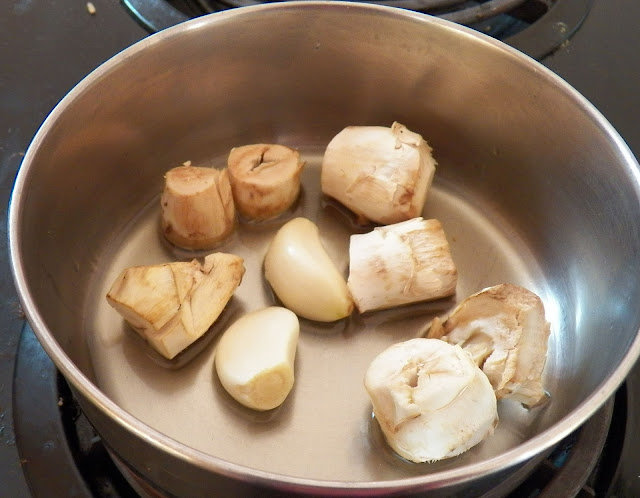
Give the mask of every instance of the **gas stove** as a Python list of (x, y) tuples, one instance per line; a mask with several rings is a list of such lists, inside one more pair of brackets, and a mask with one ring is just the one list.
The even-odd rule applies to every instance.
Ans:
[[(199, 15), (257, 2), (253, 0), (123, 0), (120, 4), (111, 0), (14, 0), (0, 3), (0, 208), (5, 221), (12, 183), (28, 144), (50, 110), (80, 79), (112, 55), (154, 32)], [(140, 480), (112, 457), (77, 405), (67, 385), (48, 358), (22, 316), (8, 266), (6, 223), (2, 223), (0, 249), (0, 331), (0, 481), (3, 495), (17, 497), (44, 496), (117, 497), (161, 495), (161, 491)], [(379, 0), (387, 4), (416, 9), (462, 23), (500, 39), (541, 61), (585, 95), (608, 119), (640, 158), (640, 129), (635, 125), (640, 108), (635, 92), (640, 75), (640, 64), (635, 53), (640, 43), (640, 34), (635, 21), (640, 15), (640, 4), (632, 0), (487, 0), (476, 2), (449, 0)], [(511, 482), (498, 483), (490, 496), (640, 496), (640, 366), (636, 366), (618, 392), (580, 429), (559, 444), (541, 464), (527, 471), (527, 478), (514, 490)], [(465, 496), (475, 496), (472, 487)]]

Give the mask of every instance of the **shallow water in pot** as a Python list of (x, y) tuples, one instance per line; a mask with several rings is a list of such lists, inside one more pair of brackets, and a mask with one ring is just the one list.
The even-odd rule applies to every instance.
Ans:
[(363, 315), (355, 313), (348, 319), (326, 326), (301, 319), (301, 332), (296, 361), (296, 384), (283, 406), (261, 414), (244, 408), (227, 395), (214, 374), (213, 363), (217, 333), (244, 313), (275, 303), (262, 272), (262, 260), (272, 237), (281, 225), (294, 216), (304, 216), (317, 222), (324, 245), (340, 269), (347, 275), (349, 234), (370, 230), (354, 226), (347, 213), (320, 195), (319, 180), (322, 149), (299, 146), (306, 163), (301, 200), (283, 218), (259, 224), (239, 223), (235, 235), (216, 250), (238, 254), (245, 259), (246, 275), (217, 325), (183, 357), (171, 363), (154, 354), (107, 303), (104, 296), (116, 276), (127, 266), (159, 263), (203, 255), (176, 249), (165, 242), (159, 232), (159, 203), (157, 197), (115, 236), (95, 272), (84, 316), (85, 332), (97, 385), (117, 404), (154, 429), (186, 445), (231, 462), (264, 471), (302, 478), (341, 481), (387, 480), (419, 475), (485, 459), (514, 447), (540, 431), (553, 400), (547, 406), (528, 411), (516, 403), (499, 402), (500, 423), (493, 436), (457, 459), (430, 464), (414, 465), (395, 456), (385, 444), (371, 412), (371, 406), (362, 382), (365, 370), (374, 357), (390, 344), (421, 335), (434, 316), (445, 314), (468, 295), (490, 285), (511, 281), (540, 294), (553, 329), (546, 371), (547, 386), (551, 393), (561, 374), (557, 368), (558, 342), (553, 333), (559, 329), (559, 311), (544, 274), (534, 255), (502, 217), (481, 200), (436, 176), (422, 216), (441, 220), (459, 272), (457, 297)]

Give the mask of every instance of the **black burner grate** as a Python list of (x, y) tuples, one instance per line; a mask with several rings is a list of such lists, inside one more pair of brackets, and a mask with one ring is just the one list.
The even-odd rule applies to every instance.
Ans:
[[(471, 24), (515, 9), (525, 3), (536, 6), (538, 11), (546, 12), (556, 0), (482, 0), (478, 1), (458, 0), (360, 0), (369, 3), (383, 5), (418, 11), (435, 15), (463, 24)], [(256, 5), (264, 2), (260, 0), (168, 0), (177, 8), (185, 10), (195, 16), (232, 8)]]
[[(508, 478), (496, 484), (492, 491), (475, 495), (472, 490), (465, 496), (476, 496), (480, 498), (555, 498), (559, 496), (575, 496), (582, 498), (605, 496), (619, 460), (622, 443), (618, 431), (624, 427), (626, 393), (623, 386), (616, 397), (615, 402), (611, 401), (579, 430), (571, 434), (558, 444), (552, 452), (514, 489)], [(162, 498), (168, 495), (130, 470), (114, 455), (109, 454), (100, 438), (81, 412), (63, 378), (58, 373), (58, 380), (64, 408), (61, 414), (75, 463), (96, 498), (131, 498), (139, 496), (149, 498)], [(114, 466), (113, 457), (118, 463)]]
[[(477, 1), (461, 0), (351, 0), (400, 8), (417, 11), (433, 15), (458, 23), (476, 27), (478, 23), (489, 20), (500, 21), (499, 24), (504, 24), (505, 19), (499, 19), (500, 15), (507, 14), (512, 18), (510, 23), (517, 25), (517, 29), (522, 29), (536, 21), (546, 13), (558, 0), (481, 0)], [(270, 0), (166, 0), (169, 4), (190, 17), (195, 17), (228, 9), (255, 5), (272, 1)]]
[[(14, 414), (16, 438), (25, 474), (35, 497), (56, 496), (73, 496), (91, 498), (130, 498), (137, 495), (113, 461), (103, 442), (79, 408), (70, 389), (38, 342), (30, 328), (26, 327), (20, 340), (14, 380), (15, 405)], [(626, 392), (624, 384), (613, 399), (609, 400), (581, 429), (569, 436), (556, 447), (546, 460), (539, 464), (515, 490), (510, 486), (497, 485), (493, 493), (482, 494), (481, 498), (520, 497), (554, 498), (558, 496), (606, 496), (620, 459), (627, 413)], [(145, 483), (144, 496), (165, 496), (151, 484)], [(134, 487), (142, 489), (137, 480)], [(477, 496), (470, 491), (466, 496)], [(509, 489), (503, 493), (502, 488)]]
[[(350, 0), (356, 2), (363, 2), (396, 7), (418, 11), (464, 25), (500, 40), (504, 41), (534, 58), (541, 59), (561, 46), (577, 31), (590, 10), (593, 0), (390, 0)], [(274, 0), (120, 0), (138, 22), (150, 32), (159, 31), (189, 19), (234, 8), (244, 7), (272, 1)]]

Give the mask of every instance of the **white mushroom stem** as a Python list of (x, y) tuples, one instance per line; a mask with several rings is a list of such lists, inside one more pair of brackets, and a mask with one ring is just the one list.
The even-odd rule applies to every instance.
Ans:
[(300, 316), (313, 320), (324, 322), (332, 322), (349, 316), (353, 309), (353, 303), (344, 278), (330, 258), (321, 242), (317, 226), (307, 218), (295, 218), (282, 226), (273, 239), (267, 252), (264, 263), (265, 277), (284, 306)]
[(384, 351), (373, 360), (366, 373), (364, 383), (372, 402), (375, 416), (391, 448), (401, 456), (413, 462), (430, 462), (456, 456), (477, 444), (492, 433), (498, 421), (496, 397), (486, 376), (462, 349), (434, 339), (417, 338), (393, 345)]
[(234, 255), (221, 253), (207, 255), (202, 266), (197, 260), (156, 265), (132, 267), (125, 269), (113, 283), (106, 297), (108, 301), (141, 336), (146, 339), (151, 346), (166, 358), (171, 359), (203, 335), (218, 318), (240, 283), (245, 271), (242, 258)]
[(225, 390), (240, 403), (255, 410), (270, 410), (282, 404), (289, 394), (294, 384), (294, 364), (299, 333), (299, 324), (297, 316), (289, 310), (279, 307), (271, 307), (245, 314), (226, 330), (218, 343), (215, 354), (215, 369)]
[(185, 165), (171, 169), (166, 173), (164, 190), (161, 197), (162, 218), (161, 219), (162, 231), (167, 240), (181, 248), (200, 250), (213, 248), (230, 235), (235, 227), (235, 209), (227, 171), (208, 168)]
[(300, 176), (304, 166), (297, 151), (282, 145), (274, 144), (253, 144), (231, 149), (228, 159), (228, 169), (231, 186), (236, 207), (242, 216), (250, 220), (258, 221), (273, 218), (281, 214), (291, 207), (298, 197), (300, 190)]
[(358, 310), (362, 312), (440, 298), (451, 295), (456, 292), (457, 272), (444, 231), (440, 222), (434, 219), (415, 218), (404, 222), (377, 228), (367, 234), (355, 234), (351, 236), (349, 249), (350, 263), (348, 287)]
[(542, 381), (544, 367), (546, 362), (550, 325), (545, 318), (544, 306), (540, 298), (529, 290), (510, 284), (501, 284), (483, 290), (469, 297), (459, 304), (444, 322), (436, 317), (427, 333), (428, 337), (441, 339), (449, 343), (459, 345), (470, 354), (487, 375), (499, 399), (511, 398), (531, 407), (547, 399)]
[(421, 214), (435, 171), (436, 162), (432, 156), (430, 147), (422, 137), (396, 122), (390, 128), (377, 126), (351, 126), (344, 129), (331, 140), (326, 149), (322, 163), (321, 182), (322, 192), (338, 201), (358, 215), (361, 221), (369, 220), (382, 224), (391, 224), (417, 217)]

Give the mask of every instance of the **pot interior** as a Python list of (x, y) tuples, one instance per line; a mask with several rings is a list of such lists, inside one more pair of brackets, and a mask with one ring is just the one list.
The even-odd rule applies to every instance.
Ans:
[[(516, 459), (528, 457), (579, 425), (618, 386), (638, 351), (636, 337), (640, 319), (640, 229), (636, 163), (617, 134), (578, 94), (536, 63), (494, 41), (448, 23), (394, 9), (311, 3), (234, 10), (196, 20), (153, 36), (112, 59), (82, 82), (56, 109), (40, 131), (25, 160), (12, 205), (18, 278), (34, 328), (59, 366), (92, 403), (96, 395), (85, 386), (89, 380), (108, 398), (152, 429), (151, 439), (165, 436), (202, 453), (255, 470), (302, 479), (369, 482), (419, 477), (482, 463), (511, 451)], [(263, 414), (242, 408), (225, 393), (212, 370), (217, 332), (246, 312), (275, 303), (260, 268), (267, 246), (279, 227), (295, 215), (315, 220), (327, 250), (341, 269), (348, 270), (348, 235), (360, 231), (348, 213), (319, 193), (320, 165), (324, 148), (334, 135), (347, 125), (390, 125), (394, 120), (423, 135), (433, 148), (438, 167), (422, 216), (442, 221), (460, 276), (455, 298), (351, 317), (328, 327), (302, 320), (294, 389), (282, 407)], [(393, 455), (378, 431), (362, 381), (370, 360), (390, 344), (421, 335), (433, 317), (444, 315), (469, 294), (503, 281), (525, 286), (542, 297), (552, 329), (544, 380), (551, 402), (530, 411), (515, 403), (500, 401), (500, 422), (494, 435), (462, 456), (433, 464), (411, 464)], [(165, 244), (159, 231), (159, 197), (165, 171), (188, 160), (197, 165), (223, 167), (231, 147), (258, 142), (283, 144), (299, 149), (306, 162), (301, 199), (285, 217), (259, 224), (239, 223), (235, 234), (218, 249), (245, 257), (246, 276), (220, 321), (192, 353), (174, 362), (159, 361), (103, 298), (115, 277), (128, 266), (202, 257)], [(517, 452), (527, 440), (536, 442), (519, 456)]]

